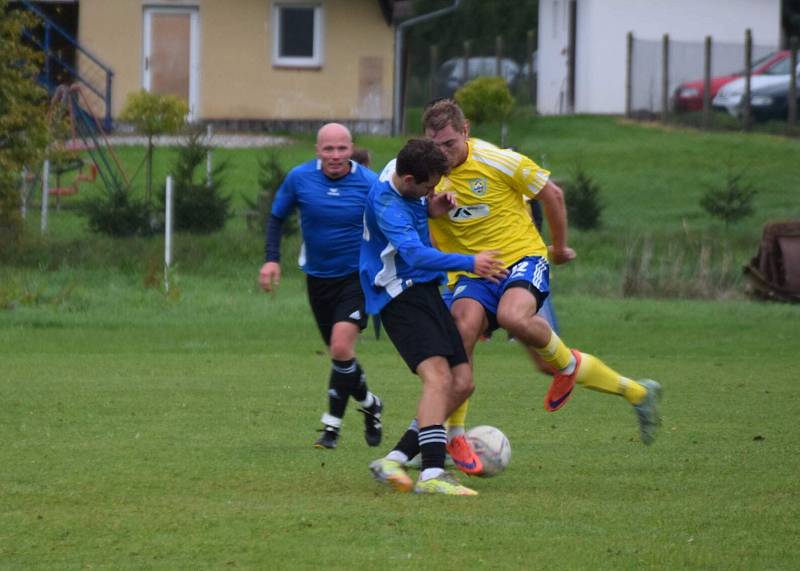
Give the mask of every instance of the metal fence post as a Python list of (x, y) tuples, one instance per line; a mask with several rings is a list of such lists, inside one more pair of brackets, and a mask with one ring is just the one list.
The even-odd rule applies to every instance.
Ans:
[(439, 55), (438, 50), (438, 44), (432, 44), (430, 47), (430, 61), (429, 84), (428, 88), (429, 96), (429, 100), (433, 100), (436, 96), (436, 74), (437, 72)]
[(576, 0), (569, 0), (568, 7), (568, 31), (567, 60), (568, 69), (567, 70), (567, 101), (568, 113), (575, 113), (576, 89), (575, 90), (576, 74), (576, 43), (577, 37), (576, 33), (577, 23), (577, 4)]
[(745, 88), (743, 100), (743, 126), (745, 131), (750, 131), (752, 128), (751, 101), (752, 54), (752, 34), (751, 29), (747, 29), (745, 33)]
[(787, 119), (789, 129), (793, 130), (796, 126), (797, 122), (797, 84), (798, 38), (793, 36), (790, 41), (790, 48), (791, 52), (790, 57), (791, 66), (790, 71), (790, 81), (788, 99), (788, 115)]
[(463, 72), (462, 81), (462, 85), (469, 80), (469, 67), (470, 49), (471, 43), (468, 39), (463, 42), (463, 57), (462, 68)]
[(536, 73), (534, 69), (535, 34), (533, 30), (528, 30), (527, 35), (527, 52), (526, 54), (528, 63), (529, 77), (529, 94), (531, 103), (535, 106), (537, 97), (536, 90)]
[(40, 224), (40, 228), (41, 234), (46, 234), (48, 230), (48, 210), (49, 188), (50, 160), (45, 160), (43, 164), (42, 181), (41, 217)]
[(625, 101), (625, 114), (626, 118), (630, 118), (632, 115), (632, 77), (633, 49), (634, 41), (633, 32), (628, 31), (627, 36), (626, 63)]
[(165, 209), (165, 240), (164, 263), (164, 284), (165, 292), (169, 293), (169, 272), (172, 262), (172, 246), (173, 224), (173, 180), (172, 176), (168, 176), (166, 180)]
[(668, 121), (669, 103), (669, 34), (664, 34), (662, 42), (662, 74), (661, 97), (662, 101), (661, 110), (661, 121), (666, 123)]
[(499, 77), (503, 77), (502, 70), (503, 46), (503, 39), (502, 35), (497, 35), (495, 41), (495, 75)]
[(707, 130), (711, 128), (712, 121), (711, 104), (711, 85), (712, 65), (711, 61), (712, 53), (712, 40), (711, 36), (706, 36), (705, 40), (704, 61), (704, 81), (703, 104), (703, 128)]

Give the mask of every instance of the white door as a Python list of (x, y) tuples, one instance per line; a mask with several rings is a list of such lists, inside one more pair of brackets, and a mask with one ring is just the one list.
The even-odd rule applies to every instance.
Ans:
[(162, 95), (175, 95), (185, 100), (189, 107), (189, 120), (195, 120), (199, 115), (199, 14), (197, 9), (180, 7), (145, 7), (144, 13), (143, 58), (142, 66), (143, 72), (142, 84), (145, 90)]

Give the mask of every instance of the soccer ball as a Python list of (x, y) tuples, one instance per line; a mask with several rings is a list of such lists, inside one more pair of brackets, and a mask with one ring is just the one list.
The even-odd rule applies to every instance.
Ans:
[(493, 477), (503, 472), (509, 464), (511, 457), (511, 448), (510, 443), (505, 434), (496, 427), (484, 425), (474, 427), (467, 431), (465, 436), (483, 463), (483, 471), (477, 476), (484, 477)]

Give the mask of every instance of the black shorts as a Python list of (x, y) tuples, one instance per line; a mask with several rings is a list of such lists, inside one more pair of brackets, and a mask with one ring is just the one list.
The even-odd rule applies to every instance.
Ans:
[(444, 356), (451, 367), (468, 362), (461, 337), (447, 307), (441, 297), (438, 286), (431, 282), (412, 286), (390, 302), (381, 312), (381, 322), (391, 340), (411, 371), (415, 372), (420, 363), (433, 356)]
[(324, 278), (307, 275), (307, 289), (309, 302), (320, 332), (326, 345), (330, 345), (331, 332), (335, 323), (344, 321), (354, 323), (362, 330), (367, 327), (368, 319), (366, 312), (363, 294), (357, 272), (346, 276), (331, 278)]

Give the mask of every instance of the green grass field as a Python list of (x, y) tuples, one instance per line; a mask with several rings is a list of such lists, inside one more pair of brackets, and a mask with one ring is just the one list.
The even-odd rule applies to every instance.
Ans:
[[(797, 569), (800, 528), (800, 403), (795, 382), (800, 344), (800, 307), (748, 301), (737, 279), (702, 300), (669, 290), (664, 297), (623, 297), (620, 277), (638, 240), (650, 235), (657, 260), (680, 235), (691, 262), (705, 243), (727, 248), (731, 274), (755, 252), (763, 222), (774, 217), (797, 217), (798, 142), (774, 137), (656, 130), (602, 118), (536, 119), (511, 126), (512, 141), (536, 158), (540, 143), (554, 172), (567, 170), (580, 149), (586, 166), (603, 184), (608, 204), (601, 232), (572, 233), (580, 260), (555, 272), (555, 302), (565, 341), (597, 355), (628, 376), (658, 378), (665, 388), (663, 429), (652, 448), (639, 444), (634, 414), (622, 399), (580, 389), (564, 410), (548, 415), (541, 406), (548, 379), (534, 372), (519, 346), (498, 335), (477, 347), (476, 382), (468, 423), (497, 425), (509, 436), (514, 454), (508, 471), (495, 479), (470, 479), (478, 498), (445, 498), (395, 494), (373, 482), (366, 465), (393, 445), (412, 416), (419, 388), (386, 338), (375, 340), (371, 329), (363, 334), (358, 353), (372, 388), (385, 399), (385, 446), (370, 450), (363, 442), (360, 414), (349, 408), (340, 447), (332, 452), (312, 448), (323, 409), (329, 364), (308, 310), (302, 278), (289, 262), (298, 240), (287, 242), (284, 282), (276, 298), (260, 292), (255, 282), (264, 244), (237, 213), (223, 233), (206, 237), (178, 236), (170, 295), (160, 290), (162, 242), (159, 238), (115, 240), (89, 235), (73, 208), (51, 213), (49, 237), (37, 238), (38, 220), (32, 213), (24, 245), (0, 266), (0, 569), (358, 569)], [(761, 189), (756, 216), (726, 231), (699, 211), (697, 193), (729, 156), (749, 163)], [(256, 151), (218, 151), (231, 159), (230, 192), (255, 194)], [(373, 137), (360, 142), (372, 149), (378, 167), (403, 141)], [(309, 155), (312, 145), (306, 139), (284, 151), (287, 165)], [(142, 150), (129, 148), (122, 156), (133, 165)], [(165, 172), (169, 151), (160, 152), (157, 173)]]

